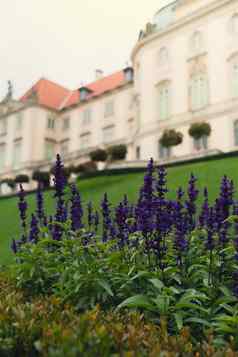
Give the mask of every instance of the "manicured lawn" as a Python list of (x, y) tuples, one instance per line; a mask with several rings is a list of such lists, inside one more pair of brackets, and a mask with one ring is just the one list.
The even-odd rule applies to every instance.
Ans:
[[(198, 177), (199, 181), (198, 185), (200, 189), (207, 185), (209, 191), (210, 199), (213, 200), (218, 193), (221, 177), (225, 174), (234, 180), (236, 187), (238, 183), (238, 158), (226, 158), (228, 159), (217, 160), (171, 168), (168, 171), (168, 184), (170, 191), (169, 195), (174, 195), (174, 192), (180, 184), (185, 189), (191, 171)], [(126, 192), (130, 200), (135, 200), (137, 196), (139, 188), (143, 181), (143, 173), (138, 174), (133, 174), (94, 178), (86, 180), (79, 181), (79, 185), (84, 202), (92, 201), (95, 205), (98, 205), (104, 193), (107, 192), (110, 199), (113, 204), (117, 203), (123, 196)], [(19, 225), (17, 205), (17, 198), (5, 199), (0, 200), (0, 215), (1, 219), (0, 238), (0, 264), (9, 264), (12, 260), (12, 255), (10, 249), (10, 242), (13, 237), (18, 238), (19, 230)], [(53, 192), (51, 191), (45, 194), (46, 205), (49, 213), (53, 211), (53, 202), (52, 198)], [(34, 208), (34, 203), (35, 199), (34, 195), (29, 195), (28, 201), (31, 212)]]

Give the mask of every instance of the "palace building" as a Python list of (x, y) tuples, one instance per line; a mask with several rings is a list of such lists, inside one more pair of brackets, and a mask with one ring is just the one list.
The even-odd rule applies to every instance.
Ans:
[[(132, 65), (110, 75), (105, 76), (101, 70), (97, 70), (95, 81), (74, 90), (70, 90), (46, 79), (41, 79), (18, 100), (13, 100), (11, 84), (7, 95), (0, 104), (0, 180), (11, 178), (23, 173), (30, 176), (37, 169), (44, 171), (51, 167), (57, 153), (61, 154), (66, 165), (88, 163), (90, 152), (98, 148), (106, 148), (113, 145), (126, 144), (128, 151), (126, 161), (129, 166), (152, 158), (161, 163), (183, 160), (238, 150), (238, 0), (177, 0), (162, 8), (155, 15), (152, 22), (147, 24), (144, 30), (140, 31), (138, 41), (132, 50), (131, 59)], [(163, 146), (162, 135), (169, 130), (174, 130), (182, 134), (183, 140), (179, 145), (171, 147)], [(194, 138), (189, 134), (191, 126), (196, 123), (207, 123), (210, 128), (210, 133)]]

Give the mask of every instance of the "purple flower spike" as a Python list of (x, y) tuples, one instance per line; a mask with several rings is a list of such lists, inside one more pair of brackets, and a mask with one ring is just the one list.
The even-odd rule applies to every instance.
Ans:
[(83, 214), (83, 210), (81, 202), (81, 198), (78, 190), (77, 189), (76, 185), (72, 185), (71, 188), (71, 229), (74, 231), (76, 231), (82, 228), (83, 226), (82, 222)]

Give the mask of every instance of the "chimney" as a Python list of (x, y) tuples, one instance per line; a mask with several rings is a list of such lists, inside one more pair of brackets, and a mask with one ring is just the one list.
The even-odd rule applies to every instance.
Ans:
[(95, 79), (98, 80), (103, 78), (104, 74), (103, 70), (99, 69), (96, 69), (95, 74)]

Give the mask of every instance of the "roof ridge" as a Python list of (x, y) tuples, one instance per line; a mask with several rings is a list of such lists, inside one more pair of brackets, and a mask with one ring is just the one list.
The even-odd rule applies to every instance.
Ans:
[(112, 77), (112, 76), (123, 72), (123, 69), (119, 70), (108, 75), (104, 76), (101, 78), (96, 79), (96, 80), (85, 85), (86, 87), (90, 85), (94, 84), (107, 78)]

